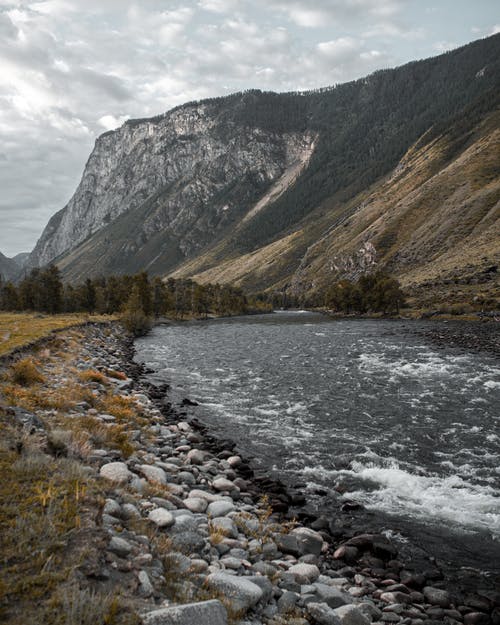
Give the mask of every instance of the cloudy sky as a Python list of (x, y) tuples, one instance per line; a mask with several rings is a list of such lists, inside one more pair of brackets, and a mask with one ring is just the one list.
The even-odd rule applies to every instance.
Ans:
[(0, 0), (0, 251), (10, 256), (31, 249), (50, 216), (65, 205), (76, 187), (96, 136), (121, 124), (126, 118), (152, 116), (186, 101), (252, 88), (282, 91), (315, 88), (360, 77), (377, 69), (440, 53), (500, 30), (500, 3), (496, 0), (287, 0), (193, 0), (182, 2), (165, 0), (44, 0), (36, 2)]

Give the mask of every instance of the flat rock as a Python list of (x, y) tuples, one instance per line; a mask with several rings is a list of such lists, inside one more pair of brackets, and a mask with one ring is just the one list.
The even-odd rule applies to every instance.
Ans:
[(148, 514), (148, 518), (158, 526), (158, 527), (163, 528), (172, 526), (175, 522), (175, 519), (171, 512), (163, 508), (158, 508), (153, 510)]
[(169, 607), (156, 610), (147, 614), (142, 616), (142, 621), (144, 625), (192, 625), (197, 624), (202, 625), (227, 625), (227, 614), (226, 610), (220, 601), (216, 600), (201, 602)]
[(262, 598), (263, 594), (263, 590), (258, 586), (244, 577), (232, 575), (222, 572), (211, 573), (206, 579), (207, 586), (222, 594), (229, 602), (235, 613), (244, 613), (250, 608), (256, 605)]
[(127, 466), (124, 462), (112, 462), (103, 465), (100, 470), (100, 475), (108, 480), (119, 484), (123, 484), (127, 482), (131, 478), (133, 474), (129, 470)]

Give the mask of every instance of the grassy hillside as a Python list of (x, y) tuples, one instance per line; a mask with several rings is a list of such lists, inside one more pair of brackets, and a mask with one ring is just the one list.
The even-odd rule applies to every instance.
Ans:
[[(500, 263), (500, 178), (498, 168), (498, 155), (500, 151), (500, 110), (486, 112), (480, 107), (446, 126), (426, 132), (405, 154), (392, 173), (349, 201), (343, 202), (335, 196), (321, 206), (292, 233), (249, 254), (236, 256), (205, 271), (198, 270), (205, 265), (213, 263), (213, 257), (200, 258), (184, 266), (176, 275), (192, 273), (197, 280), (231, 282), (253, 289), (284, 287), (295, 293), (311, 292), (324, 288), (337, 277), (357, 278), (369, 262), (396, 275), (412, 298), (428, 305), (442, 300), (453, 303), (470, 302), (474, 297), (482, 299), (488, 307), (495, 306), (499, 290), (498, 273), (494, 268)], [(371, 254), (366, 251), (368, 244), (375, 249)]]

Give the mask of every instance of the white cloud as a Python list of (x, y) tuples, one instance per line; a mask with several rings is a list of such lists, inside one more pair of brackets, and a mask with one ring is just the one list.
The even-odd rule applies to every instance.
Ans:
[(359, 50), (360, 43), (351, 37), (343, 37), (338, 39), (318, 43), (317, 48), (319, 52), (330, 60), (341, 61), (351, 57), (355, 53)]
[(131, 117), (128, 115), (121, 115), (117, 117), (113, 115), (108, 114), (99, 118), (97, 121), (98, 124), (108, 131), (113, 130), (119, 127), (126, 121)]

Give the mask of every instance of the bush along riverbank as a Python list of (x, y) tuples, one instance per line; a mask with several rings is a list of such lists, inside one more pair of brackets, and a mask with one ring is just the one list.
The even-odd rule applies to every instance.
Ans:
[(290, 507), (305, 503), (300, 493), (289, 492), (278, 482), (254, 476), (251, 466), (226, 442), (216, 440), (201, 424), (188, 418), (189, 400), (185, 400), (185, 410), (175, 410), (169, 402), (168, 387), (148, 384), (141, 367), (133, 362), (133, 344), (117, 324), (77, 327), (5, 360), (0, 385), (1, 468), (3, 477), (0, 488), (0, 535), (2, 559), (0, 593), (2, 622), (94, 625), (100, 623), (176, 625), (237, 623), (279, 625), (367, 625), (371, 623), (496, 625), (500, 623), (500, 594), (490, 591), (463, 592), (447, 586), (436, 567), (417, 572), (399, 559), (396, 546), (385, 535), (334, 533), (335, 520), (316, 519), (307, 527), (291, 519)]

